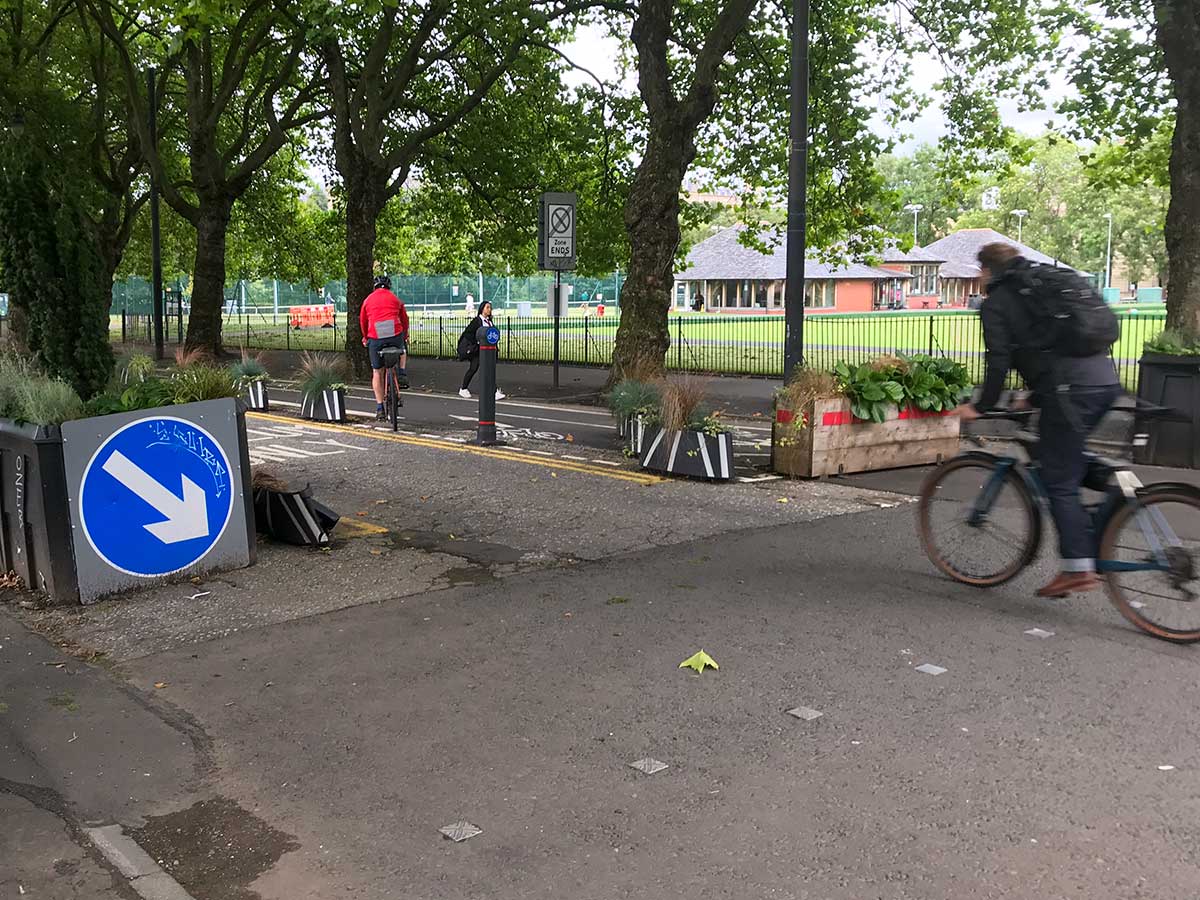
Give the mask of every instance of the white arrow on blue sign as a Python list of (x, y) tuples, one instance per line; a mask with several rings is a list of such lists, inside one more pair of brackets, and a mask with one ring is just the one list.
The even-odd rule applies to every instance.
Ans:
[(234, 503), (229, 459), (219, 443), (203, 428), (181, 419), (159, 416), (134, 421), (113, 433), (99, 447), (84, 470), (80, 491), (80, 521), (89, 544), (106, 563), (127, 574), (143, 577), (157, 577), (181, 571), (200, 561), (217, 543), (230, 520)]

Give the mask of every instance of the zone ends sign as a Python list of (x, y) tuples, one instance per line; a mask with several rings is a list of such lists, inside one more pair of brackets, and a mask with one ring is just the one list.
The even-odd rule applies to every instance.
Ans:
[(538, 221), (538, 268), (544, 270), (570, 271), (576, 268), (577, 249), (576, 244), (576, 212), (577, 198), (574, 193), (543, 193), (540, 198)]

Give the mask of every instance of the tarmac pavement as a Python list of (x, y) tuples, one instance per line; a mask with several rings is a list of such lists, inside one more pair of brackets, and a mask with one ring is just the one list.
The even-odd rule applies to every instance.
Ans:
[[(21, 752), (1, 756), (0, 779), (45, 787), (73, 820), (122, 824), (197, 900), (367, 898), (845, 898), (1171, 898), (1191, 896), (1200, 880), (1200, 749), (1188, 699), (1196, 680), (1196, 649), (1163, 644), (1133, 631), (1099, 593), (1050, 603), (1032, 598), (1049, 560), (995, 591), (973, 591), (940, 578), (918, 551), (906, 479), (828, 483), (749, 481), (720, 486), (650, 478), (608, 448), (543, 447), (529, 439), (499, 450), (469, 447), (453, 428), (395, 435), (366, 426), (324, 427), (253, 415), (252, 453), (276, 454), (263, 462), (336, 507), (346, 518), (328, 552), (262, 544), (257, 567), (68, 611), (0, 610), (0, 730)], [(721, 665), (698, 676), (678, 663), (702, 648)], [(482, 833), (456, 844), (438, 830), (465, 820)], [(628, 765), (650, 756), (668, 767), (648, 776)]]

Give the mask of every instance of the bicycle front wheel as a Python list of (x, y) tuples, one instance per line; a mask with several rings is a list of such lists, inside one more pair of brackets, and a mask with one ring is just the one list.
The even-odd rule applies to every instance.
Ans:
[(924, 552), (937, 568), (956, 581), (976, 587), (995, 587), (1013, 578), (1035, 558), (1040, 541), (1041, 519), (1033, 497), (1018, 473), (1010, 467), (1002, 467), (997, 458), (965, 456), (951, 460), (934, 471), (923, 485), (918, 506), (919, 534)]
[(1107, 590), (1113, 603), (1126, 619), (1142, 630), (1158, 638), (1179, 643), (1200, 642), (1200, 490), (1184, 485), (1151, 486), (1140, 493), (1137, 499), (1118, 508), (1106, 526), (1100, 541), (1098, 568), (1106, 577)]

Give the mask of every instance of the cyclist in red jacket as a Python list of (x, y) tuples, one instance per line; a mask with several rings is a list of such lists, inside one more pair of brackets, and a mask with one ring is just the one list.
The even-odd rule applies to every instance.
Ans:
[(400, 361), (396, 372), (401, 389), (409, 387), (406, 369), (409, 321), (405, 306), (391, 290), (391, 281), (386, 275), (375, 278), (374, 289), (363, 302), (360, 312), (360, 327), (363, 343), (367, 347), (372, 370), (372, 386), (377, 405), (376, 415), (380, 420), (385, 416), (384, 405), (385, 393), (384, 368), (380, 353), (383, 348), (394, 347), (401, 351)]

